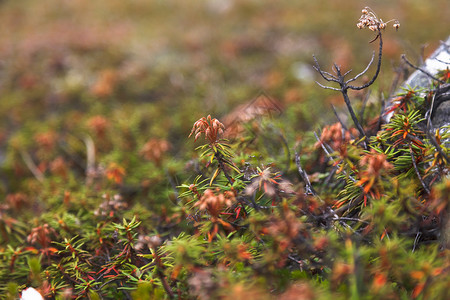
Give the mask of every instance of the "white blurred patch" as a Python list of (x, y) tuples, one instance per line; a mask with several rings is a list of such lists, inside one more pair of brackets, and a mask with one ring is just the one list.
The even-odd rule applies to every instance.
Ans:
[(299, 81), (307, 83), (311, 83), (314, 82), (314, 77), (315, 73), (312, 67), (309, 65), (303, 62), (297, 62), (292, 65), (292, 70), (293, 74)]
[(209, 10), (214, 13), (222, 14), (227, 12), (231, 10), (234, 4), (234, 1), (232, 0), (208, 0), (206, 3)]
[(23, 300), (44, 300), (43, 296), (35, 289), (31, 287), (29, 287), (22, 291), (22, 295), (20, 299)]

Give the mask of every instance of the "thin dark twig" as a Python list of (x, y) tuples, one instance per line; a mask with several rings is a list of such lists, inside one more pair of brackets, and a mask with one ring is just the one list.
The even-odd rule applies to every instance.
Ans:
[(44, 175), (36, 165), (31, 157), (27, 152), (22, 150), (20, 153), (24, 162), (30, 171), (38, 181), (42, 183), (44, 180)]
[(429, 131), (431, 127), (431, 118), (434, 110), (435, 94), (436, 96), (435, 92), (432, 97), (432, 99), (430, 109), (428, 113), (427, 120), (427, 131)]
[(444, 84), (445, 82), (437, 78), (430, 73), (424, 69), (420, 67), (416, 66), (413, 64), (407, 59), (405, 54), (402, 54), (401, 58), (406, 62), (406, 64), (415, 69), (418, 70), (426, 75), (432, 79), (439, 82), (439, 83)]
[(351, 68), (350, 70), (349, 70), (342, 75), (344, 77), (353, 71), (352, 70)]
[(255, 191), (250, 199), (251, 202), (256, 211), (260, 211), (260, 206), (256, 203), (255, 199), (256, 197), (256, 191)]
[(395, 67), (393, 65), (395, 75), (393, 80), (389, 91), (388, 98), (392, 98), (394, 94), (395, 94), (403, 72), (405, 71), (405, 67), (403, 63), (401, 66)]
[[(321, 69), (316, 57), (313, 54), (313, 57), (315, 64), (313, 67), (316, 71), (318, 71), (321, 76), (327, 81), (339, 82), (338, 78), (330, 73), (326, 72)], [(326, 77), (327, 76), (329, 77)]]
[[(348, 110), (355, 126), (360, 133), (362, 137), (367, 137), (367, 136), (362, 126), (358, 120), (351, 104), (350, 101), (347, 91), (347, 89), (344, 89), (340, 92), (343, 94), (344, 100), (346, 104)], [(364, 148), (367, 149), (366, 143), (364, 141)]]
[(349, 221), (362, 222), (360, 223), (370, 224), (369, 222), (356, 218), (342, 217), (340, 217), (339, 220)]
[(377, 132), (381, 129), (380, 126), (381, 128), (382, 116), (384, 115), (385, 105), (385, 99), (383, 96), (382, 99), (380, 100), (382, 100), (380, 113), (378, 119), (376, 130)]
[(416, 160), (412, 149), (410, 145), (410, 152), (412, 160), (412, 161), (416, 174), (424, 189), (428, 195), (430, 194), (430, 190), (429, 189), (423, 180), (420, 173), (415, 160)]
[(331, 107), (332, 106), (333, 111), (335, 115), (342, 127), (345, 131), (349, 131), (348, 130), (346, 126), (341, 119), (338, 114), (334, 105), (332, 103)]
[(435, 60), (445, 64), (450, 64), (450, 60), (449, 62), (446, 62), (440, 59), (436, 58), (435, 59)]
[[(360, 90), (368, 87), (374, 83), (377, 78), (379, 74), (381, 69), (382, 55), (382, 51), (383, 43), (381, 30), (379, 28), (378, 32), (379, 38), (379, 49), (377, 67), (376, 71), (374, 75), (370, 81), (363, 85), (358, 87), (349, 85), (348, 88), (352, 89), (353, 90)], [(360, 77), (361, 76), (367, 71), (371, 64), (373, 60), (373, 58), (371, 61), (364, 71), (357, 75), (356, 78)], [(349, 82), (351, 81), (347, 81), (347, 85)]]
[(419, 241), (422, 234), (420, 231), (418, 232), (417, 232), (414, 242), (414, 243), (413, 247), (412, 252), (414, 252), (418, 243), (418, 241)]
[(341, 91), (340, 89), (336, 88), (323, 85), (320, 83), (316, 81), (315, 81), (319, 86), (325, 89), (328, 89), (336, 91)]
[(334, 162), (335, 162), (335, 160), (326, 147), (324, 142), (320, 140), (320, 139), (316, 133), (315, 131), (314, 134), (317, 140), (320, 144), (322, 148), (328, 157)]
[(372, 64), (374, 60), (375, 54), (375, 50), (373, 53), (370, 61), (366, 67), (362, 72), (358, 74), (354, 77), (348, 80), (347, 83), (353, 82), (366, 73)]
[[(330, 152), (327, 148), (327, 147), (331, 148), (325, 142), (321, 141), (316, 132), (314, 132), (314, 134), (317, 140), (320, 144), (322, 148), (327, 156), (327, 157), (333, 161), (333, 163), (336, 163), (336, 161), (330, 153)], [(356, 182), (356, 181), (352, 176), (348, 175), (346, 171), (344, 170), (341, 172), (354, 182)], [(361, 186), (360, 189), (363, 189)]]
[(176, 197), (176, 201), (178, 204), (180, 200), (179, 196), (179, 193), (177, 187), (178, 186), (174, 181), (170, 174), (169, 173), (167, 169), (164, 170), (166, 176), (167, 176), (168, 181), (172, 188)]
[(342, 215), (345, 211), (349, 211), (353, 209), (355, 207), (360, 204), (363, 198), (363, 197), (362, 193), (361, 195), (357, 197), (357, 198), (350, 202), (346, 204), (335, 210), (335, 214), (339, 215), (338, 216)]
[(295, 160), (298, 170), (298, 171), (304, 182), (306, 186), (306, 192), (315, 196), (317, 196), (317, 193), (312, 186), (309, 179), (307, 174), (305, 170), (301, 167), (300, 158), (300, 154), (299, 156), (298, 152), (295, 152)]
[(359, 120), (362, 124), (363, 123), (365, 110), (366, 108), (367, 103), (370, 96), (371, 92), (369, 89), (368, 91), (365, 95), (363, 99), (362, 107), (359, 114)]
[[(431, 134), (429, 130), (426, 130), (426, 134), (430, 141), (442, 157), (448, 162), (450, 161), (448, 157), (443, 151), (441, 147), (437, 141), (436, 141), (435, 137)], [(431, 125), (431, 120), (430, 123)]]
[[(333, 75), (322, 70), (315, 56), (313, 57), (315, 64), (314, 69), (327, 81), (337, 82), (340, 86), (340, 89), (323, 85), (319, 83), (317, 84), (325, 89), (329, 89), (341, 92), (344, 98), (347, 108), (355, 126), (361, 135), (363, 137), (367, 137), (363, 128), (354, 111), (349, 98), (348, 93), (348, 89), (356, 90), (360, 90), (368, 87), (374, 83), (378, 76), (381, 70), (382, 52), (383, 43), (382, 38), (382, 34), (380, 29), (378, 29), (377, 37), (379, 38), (379, 50), (377, 67), (376, 71), (374, 75), (370, 81), (360, 86), (349, 85), (349, 83), (357, 79), (367, 72), (373, 62), (375, 56), (375, 52), (372, 56), (371, 60), (365, 69), (360, 73), (353, 78), (345, 81), (345, 76), (349, 74), (349, 70), (343, 74), (342, 74), (339, 66), (334, 62), (334, 69), (336, 76)], [(367, 145), (365, 141), (363, 144), (365, 149), (367, 149)]]
[(290, 156), (291, 155), (287, 139), (286, 138), (282, 133), (282, 132), (278, 130), (278, 134), (283, 143), (284, 148), (285, 146), (287, 159), (286, 166), (286, 171), (289, 170), (291, 161)]
[(329, 185), (331, 181), (331, 180), (336, 173), (336, 172), (338, 168), (337, 166), (334, 166), (329, 174), (325, 180), (323, 184), (325, 186), (329, 186)]
[(228, 173), (225, 167), (225, 163), (224, 159), (221, 154), (222, 153), (216, 152), (215, 157), (219, 165), (220, 170), (222, 171), (230, 185), (233, 185), (233, 180), (229, 174)]
[(427, 123), (426, 134), (430, 141), (442, 157), (444, 157), (447, 162), (449, 162), (449, 158), (448, 157), (443, 151), (441, 147), (437, 141), (436, 141), (435, 137), (431, 134), (431, 130), (432, 126), (431, 118), (433, 111), (435, 99), (435, 94), (433, 94), (431, 106), (430, 110), (428, 113), (427, 119)]
[(157, 275), (161, 281), (162, 284), (164, 289), (170, 298), (173, 299), (175, 295), (174, 294), (170, 286), (167, 281), (165, 276), (163, 272), (164, 266), (163, 262), (162, 262), (160, 257), (157, 252), (158, 251), (157, 247), (151, 247), (153, 248), (154, 256), (156, 263), (156, 271)]
[[(225, 167), (225, 159), (223, 158), (221, 153), (217, 152), (216, 153), (215, 158), (217, 161), (219, 165), (220, 170), (222, 171), (225, 176), (227, 180), (230, 184), (232, 187), (233, 183), (233, 180), (229, 174), (228, 173)], [(246, 215), (248, 215), (246, 210), (245, 208), (245, 204), (241, 201), (243, 200), (238, 198), (239, 203), (240, 203), (245, 214)]]

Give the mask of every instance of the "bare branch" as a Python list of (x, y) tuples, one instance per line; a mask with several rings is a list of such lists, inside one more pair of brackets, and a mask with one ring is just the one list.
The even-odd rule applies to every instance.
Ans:
[(352, 70), (351, 68), (350, 70), (349, 70), (342, 75), (342, 77), (344, 77), (349, 74)]
[(331, 107), (332, 106), (333, 111), (335, 115), (342, 127), (345, 131), (349, 131), (348, 130), (346, 126), (340, 118), (336, 110), (336, 109), (332, 103)]
[(375, 50), (373, 53), (370, 61), (366, 67), (362, 72), (358, 74), (353, 78), (350, 79), (346, 82), (347, 84), (356, 80), (360, 77), (366, 73), (372, 64), (374, 60), (375, 54)]
[[(348, 96), (347, 89), (344, 89), (340, 92), (342, 92), (344, 99), (346, 105), (351, 117), (353, 121), (355, 126), (360, 133), (363, 138), (364, 136), (365, 138), (366, 134), (363, 128), (358, 120), (351, 104)], [(367, 149), (367, 146), (365, 142), (364, 144), (364, 148)]]
[(382, 119), (383, 113), (384, 115), (385, 105), (385, 99), (383, 96), (382, 99), (381, 108), (377, 123), (376, 131), (379, 131), (381, 126)]
[[(328, 81), (339, 82), (338, 78), (330, 73), (326, 72), (321, 69), (316, 57), (313, 54), (314, 63), (315, 61), (315, 66), (312, 67), (323, 77), (321, 78), (323, 78)], [(326, 77), (327, 76), (329, 77)]]
[(43, 174), (36, 165), (29, 154), (26, 152), (22, 150), (23, 151), (20, 151), (22, 158), (24, 162), (28, 168), (34, 176), (39, 182), (43, 182), (44, 180), (44, 176)]
[[(427, 128), (426, 133), (426, 134), (430, 141), (442, 157), (448, 162), (450, 161), (448, 156), (444, 153), (441, 147), (434, 137)], [(431, 121), (429, 121), (430, 123), (428, 124), (432, 125), (431, 122)]]
[[(379, 50), (377, 68), (375, 73), (371, 80), (365, 84), (361, 86), (352, 86), (350, 85), (347, 87), (353, 90), (360, 90), (368, 87), (374, 83), (377, 78), (379, 74), (381, 69), (382, 55), (382, 49), (383, 45), (382, 34), (380, 29), (378, 29), (379, 41)], [(358, 77), (363, 75), (365, 71), (362, 72), (356, 76)], [(368, 68), (367, 66), (366, 70), (370, 67), (371, 63), (369, 63)], [(349, 80), (347, 83), (350, 82)]]
[(413, 247), (412, 252), (414, 252), (418, 243), (418, 240), (419, 242), (421, 235), (422, 237), (422, 233), (419, 231), (418, 231), (415, 238)]
[(298, 170), (299, 173), (305, 183), (306, 187), (306, 192), (315, 196), (317, 196), (317, 194), (311, 184), (307, 174), (301, 166), (300, 161), (300, 157), (298, 153), (296, 151), (295, 154), (295, 160)]
[(428, 195), (430, 194), (430, 190), (429, 189), (423, 180), (420, 173), (415, 160), (416, 160), (412, 149), (410, 145), (410, 152), (412, 160), (412, 161), (416, 174), (424, 189)]
[(323, 85), (320, 83), (316, 81), (315, 81), (319, 86), (325, 89), (328, 89), (336, 91), (341, 91), (341, 89), (331, 87)]
[(434, 111), (434, 106), (436, 93), (433, 93), (430, 109), (429, 109), (427, 117), (427, 130), (428, 132), (431, 128), (431, 118)]
[(366, 106), (367, 103), (370, 96), (371, 92), (369, 89), (368, 91), (365, 96), (364, 95), (362, 107), (359, 114), (359, 119), (362, 124), (364, 119), (364, 114)]
[(330, 153), (330, 152), (326, 147), (325, 143), (323, 141), (322, 142), (315, 131), (314, 133), (314, 137), (315, 135), (316, 139), (320, 144), (325, 153), (328, 157), (329, 158), (333, 161), (334, 164), (335, 160), (331, 154)]
[(401, 58), (405, 61), (407, 65), (417, 70), (418, 70), (426, 75), (432, 79), (439, 82), (439, 83), (444, 84), (445, 82), (437, 78), (430, 73), (424, 69), (420, 67), (414, 65), (407, 59), (405, 54), (402, 54)]

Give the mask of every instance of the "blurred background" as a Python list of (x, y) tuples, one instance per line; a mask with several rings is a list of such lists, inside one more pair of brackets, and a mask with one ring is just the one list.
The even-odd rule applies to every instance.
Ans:
[(375, 92), (388, 91), (394, 75), (394, 70), (400, 63), (400, 53), (406, 53), (411, 61), (416, 62), (433, 51), (450, 33), (449, 26), (450, 6), (448, 0), (377, 0), (371, 1), (349, 0), (282, 0), (278, 1), (234, 0), (163, 1), (159, 0), (20, 0), (2, 0), (0, 4), (0, 142), (3, 150), (7, 144), (17, 148), (25, 148), (36, 141), (36, 132), (62, 133), (93, 130), (100, 133), (102, 126), (109, 126), (139, 136), (165, 138), (175, 144), (184, 142), (195, 120), (207, 114), (220, 118), (264, 92), (283, 106), (292, 127), (299, 130), (309, 129), (317, 124), (331, 122), (330, 103), (342, 108), (343, 102), (340, 95), (320, 88), (313, 82), (319, 79), (311, 67), (313, 53), (317, 56), (323, 68), (328, 70), (334, 61), (345, 69), (362, 70), (370, 59), (373, 50), (377, 50), (377, 43), (369, 44), (374, 32), (356, 29), (356, 24), (364, 6), (370, 6), (384, 22), (396, 17), (402, 25), (397, 32), (389, 25), (384, 34), (385, 44), (382, 71)]

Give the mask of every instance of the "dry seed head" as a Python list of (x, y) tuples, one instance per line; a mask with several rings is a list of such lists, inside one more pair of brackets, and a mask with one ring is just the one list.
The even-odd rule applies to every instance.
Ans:
[(396, 29), (398, 29), (400, 25), (398, 21), (399, 20), (394, 19), (387, 22), (383, 22), (382, 18), (378, 18), (376, 14), (368, 7), (364, 7), (366, 8), (362, 9), (362, 14), (358, 21), (357, 26), (360, 29), (367, 27), (368, 28), (372, 31), (376, 31), (381, 29), (385, 29), (387, 24), (391, 22), (395, 22), (393, 26)]

